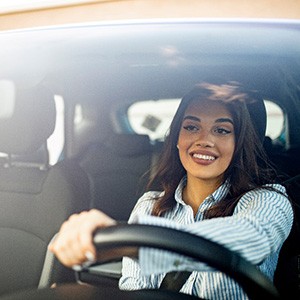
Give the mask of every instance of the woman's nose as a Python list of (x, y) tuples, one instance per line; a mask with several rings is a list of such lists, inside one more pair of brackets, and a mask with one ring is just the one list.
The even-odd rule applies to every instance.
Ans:
[(198, 138), (196, 142), (196, 146), (204, 148), (207, 148), (214, 147), (215, 144), (212, 138), (209, 133), (201, 132), (201, 133)]
[(195, 144), (198, 146), (204, 148), (210, 148), (214, 147), (214, 143), (210, 141), (200, 141)]

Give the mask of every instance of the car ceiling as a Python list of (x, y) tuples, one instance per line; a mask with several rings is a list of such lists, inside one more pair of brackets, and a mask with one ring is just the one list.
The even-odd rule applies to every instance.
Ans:
[(252, 22), (182, 21), (178, 23), (174, 22), (109, 24), (98, 24), (44, 28), (36, 30), (22, 30), (0, 34), (1, 47), (0, 52), (0, 79), (12, 79), (20, 86), (33, 86), (40, 82), (50, 87), (57, 93), (64, 94), (69, 101), (92, 101), (111, 103), (121, 100), (127, 102), (144, 99), (179, 98), (196, 83), (217, 74), (232, 80), (243, 81), (256, 89), (260, 89), (270, 97), (280, 95), (282, 88), (278, 83), (282, 81), (282, 74), (290, 73), (295, 82), (300, 82), (300, 23), (284, 24), (265, 22), (256, 23)]

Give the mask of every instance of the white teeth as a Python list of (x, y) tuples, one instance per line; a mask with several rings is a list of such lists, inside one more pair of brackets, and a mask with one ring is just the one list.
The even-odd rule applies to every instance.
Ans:
[(205, 155), (197, 154), (193, 154), (193, 157), (200, 159), (207, 160), (212, 160), (210, 161), (217, 159), (213, 156)]

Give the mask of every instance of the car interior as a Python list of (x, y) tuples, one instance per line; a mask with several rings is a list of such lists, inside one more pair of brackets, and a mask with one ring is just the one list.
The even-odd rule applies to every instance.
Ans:
[[(1, 265), (2, 272), (0, 276), (1, 286), (1, 293), (27, 287), (37, 286), (44, 266), (44, 257), (49, 242), (56, 233), (61, 225), (72, 213), (89, 208), (89, 185), (87, 175), (75, 161), (65, 161), (52, 167), (49, 166), (49, 156), (46, 147), (46, 141), (54, 129), (56, 114), (55, 105), (52, 94), (44, 87), (39, 87), (29, 90), (16, 90), (15, 108), (13, 115), (8, 119), (0, 120), (0, 136), (1, 152), (8, 155), (2, 157), (0, 170), (1, 182), (0, 192), (1, 214), (0, 228), (1, 248), (0, 252), (2, 256)], [(57, 275), (61, 272), (57, 269)]]
[[(293, 202), (295, 217), (292, 232), (282, 248), (274, 282), (280, 294), (289, 299), (300, 295), (299, 189), (300, 185), (300, 49), (300, 24), (289, 24), (207, 23), (187, 22), (159, 23), (153, 24), (112, 24), (68, 27), (0, 34), (1, 44), (5, 45), (0, 51), (0, 79), (10, 79), (15, 85), (15, 106), (12, 114), (0, 120), (0, 255), (0, 296), (30, 288), (48, 288), (54, 283), (60, 284), (73, 282), (117, 288), (121, 270), (120, 260), (90, 267), (78, 273), (66, 269), (47, 252), (47, 247), (63, 223), (71, 214), (94, 208), (100, 209), (122, 223), (126, 222), (138, 198), (148, 189), (147, 184), (152, 175), (163, 147), (165, 130), (158, 137), (152, 138), (165, 117), (165, 111), (172, 110), (174, 99), (178, 100), (196, 84), (216, 74), (229, 80), (237, 81), (259, 91), (263, 99), (276, 106), (280, 113), (267, 110), (267, 130), (264, 145), (267, 154), (277, 170)], [(128, 112), (138, 102), (145, 102), (144, 110), (131, 120)], [(168, 110), (159, 109), (150, 110), (153, 101), (156, 105), (162, 100), (167, 103)], [(279, 126), (279, 132), (274, 135), (268, 133), (268, 128), (275, 124)], [(57, 147), (52, 152), (50, 138), (59, 137), (51, 144)], [(139, 123), (139, 130), (135, 130), (131, 122)], [(273, 120), (279, 113), (283, 121)], [(158, 183), (150, 189), (160, 189)]]

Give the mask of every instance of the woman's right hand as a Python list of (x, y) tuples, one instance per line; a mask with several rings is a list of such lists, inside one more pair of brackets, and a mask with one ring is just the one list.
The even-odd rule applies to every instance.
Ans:
[(49, 246), (49, 250), (54, 253), (60, 262), (67, 267), (73, 267), (76, 265), (80, 265), (88, 261), (92, 262), (96, 260), (96, 250), (93, 244), (93, 234), (96, 229), (116, 225), (117, 222), (99, 210), (93, 209), (90, 211), (72, 215), (67, 221), (63, 223), (57, 235), (54, 240)]

